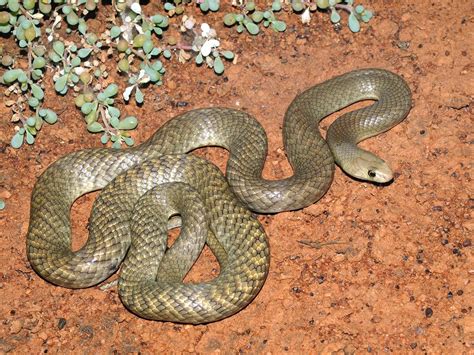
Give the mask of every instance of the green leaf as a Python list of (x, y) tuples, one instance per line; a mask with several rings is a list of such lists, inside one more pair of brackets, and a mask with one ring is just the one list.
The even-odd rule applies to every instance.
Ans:
[(113, 26), (110, 30), (110, 35), (112, 39), (114, 39), (118, 37), (121, 33), (121, 31), (120, 27), (117, 26)]
[(47, 123), (52, 124), (56, 123), (58, 119), (57, 114), (53, 111), (49, 109), (46, 109), (46, 114), (44, 118), (44, 119)]
[(111, 106), (110, 105), (107, 109), (111, 117), (118, 117), (116, 118), (120, 117), (120, 110), (118, 108)]
[(257, 35), (259, 32), (259, 27), (255, 24), (251, 22), (246, 22), (244, 24), (248, 32), (253, 35)]
[(210, 11), (215, 12), (219, 10), (219, 0), (207, 0), (209, 5), (209, 10), (212, 10)]
[(220, 57), (219, 56), (214, 59), (214, 64), (213, 69), (214, 67), (214, 72), (219, 75), (223, 73), (224, 71), (224, 65)]
[(161, 61), (157, 60), (152, 64), (152, 68), (156, 71), (159, 72), (163, 69), (163, 65)]
[(272, 10), (276, 12), (280, 11), (281, 9), (281, 1), (279, 0), (275, 0), (272, 4)]
[(9, 34), (13, 27), (10, 25), (2, 25), (4, 26), (0, 26), (0, 33)]
[(44, 93), (40, 86), (36, 84), (32, 83), (31, 86), (32, 93), (38, 100), (42, 100), (44, 97)]
[(43, 73), (42, 72), (40, 69), (36, 69), (32, 71), (32, 79), (35, 80), (39, 80), (42, 76)]
[(26, 122), (27, 125), (31, 127), (35, 127), (36, 123), (36, 121), (35, 117), (29, 117)]
[(85, 35), (87, 32), (87, 26), (86, 22), (82, 19), (79, 20), (78, 31), (83, 35)]
[(67, 74), (59, 77), (56, 81), (54, 86), (56, 91), (61, 93), (66, 87), (67, 82), (68, 78), (68, 76)]
[(124, 142), (128, 145), (126, 146), (133, 146), (134, 142), (133, 138), (129, 137), (123, 137)]
[(201, 65), (203, 62), (203, 58), (201, 53), (199, 52), (195, 59), (195, 61), (197, 65)]
[(32, 25), (33, 24), (29, 21), (25, 19), (26, 20), (21, 21), (20, 26), (21, 24), (21, 27), (25, 30), (31, 27)]
[(328, 8), (329, 6), (329, 1), (327, 0), (317, 0), (316, 4), (317, 4), (320, 9), (324, 9), (323, 10)]
[(360, 31), (360, 24), (356, 17), (352, 12), (349, 16), (349, 20), (348, 21), (349, 27), (352, 32), (356, 33)]
[(17, 149), (21, 147), (23, 143), (24, 137), (24, 135), (19, 132), (17, 132), (12, 138), (10, 143), (13, 148)]
[(145, 41), (143, 45), (143, 49), (146, 54), (148, 54), (152, 51), (154, 46), (152, 41), (149, 39)]
[(164, 16), (163, 16), (159, 14), (152, 16), (151, 19), (154, 24), (161, 24), (164, 20)]
[(34, 143), (35, 139), (33, 135), (27, 130), (26, 133), (26, 142), (31, 145), (32, 144)]
[(118, 118), (113, 116), (112, 116), (109, 121), (113, 128), (118, 128), (120, 122)]
[(291, 6), (292, 4), (292, 9), (296, 12), (300, 12), (304, 10), (304, 6), (301, 0), (293, 0)]
[(18, 81), (18, 82), (22, 83), (26, 83), (28, 80), (28, 78), (26, 74), (23, 70), (19, 69), (20, 71), (17, 79)]
[(139, 104), (143, 103), (144, 99), (143, 93), (141, 91), (138, 87), (136, 87), (135, 94), (135, 99), (138, 104)]
[(276, 20), (277, 21), (273, 21), (272, 24), (273, 29), (279, 32), (282, 32), (286, 30), (286, 24), (285, 22)]
[(255, 3), (252, 1), (248, 1), (245, 6), (245, 9), (250, 12), (255, 10)]
[(330, 17), (331, 22), (334, 23), (339, 23), (341, 19), (341, 18), (338, 12), (334, 9), (332, 9)]
[(8, 9), (13, 13), (17, 13), (19, 11), (20, 7), (19, 1), (17, 0), (8, 0)]
[(231, 13), (226, 13), (223, 19), (224, 24), (227, 26), (231, 26), (235, 24), (236, 23), (236, 19), (235, 15)]
[(364, 10), (364, 6), (360, 5), (358, 5), (355, 7), (355, 11), (357, 14), (361, 14)]
[(78, 52), (78, 56), (81, 58), (85, 58), (92, 52), (92, 48), (81, 48)]
[(112, 148), (116, 149), (120, 149), (121, 148), (121, 144), (120, 140), (116, 140), (112, 145)]
[(29, 106), (34, 109), (38, 106), (40, 102), (39, 101), (36, 97), (29, 97), (28, 102)]
[(366, 23), (370, 21), (370, 20), (373, 16), (373, 14), (370, 10), (366, 10), (362, 13), (361, 17), (362, 21)]
[(5, 201), (2, 199), (0, 199), (0, 210), (3, 210), (5, 207)]
[(104, 129), (102, 125), (100, 123), (96, 122), (93, 122), (87, 125), (87, 130), (92, 133), (97, 133), (103, 131), (104, 131)]
[(56, 53), (52, 51), (48, 55), (51, 60), (55, 63), (59, 63), (62, 59), (62, 56), (61, 56)]
[(79, 18), (77, 14), (73, 11), (69, 13), (66, 18), (67, 23), (72, 26), (76, 26), (79, 22)]
[(167, 3), (164, 4), (164, 9), (167, 11), (171, 11), (175, 9), (175, 6), (172, 4), (167, 2)]
[(108, 142), (109, 138), (108, 134), (106, 133), (105, 133), (101, 136), (101, 140), (102, 144), (106, 144)]
[(165, 15), (163, 21), (159, 24), (157, 25), (161, 28), (165, 28), (168, 27), (169, 23), (169, 18), (166, 16)]
[(251, 16), (253, 22), (258, 23), (262, 21), (264, 17), (263, 16), (263, 12), (259, 11), (255, 11)]
[(104, 93), (108, 99), (109, 98), (115, 96), (118, 92), (118, 86), (116, 84), (112, 83), (113, 84), (108, 85), (106, 89), (105, 88)]
[(199, 6), (202, 12), (206, 12), (209, 11), (209, 1), (207, 0), (205, 0), (199, 4)]
[(92, 102), (85, 102), (81, 107), (81, 111), (84, 115), (88, 115), (93, 109), (94, 107), (94, 103)]
[(166, 50), (163, 51), (163, 55), (166, 59), (170, 59), (172, 55), (170, 51), (166, 49)]
[(59, 41), (55, 41), (53, 44), (53, 49), (55, 53), (61, 57), (65, 54), (64, 53), (65, 47), (63, 42)]
[(71, 6), (67, 5), (63, 7), (62, 10), (63, 14), (68, 15), (72, 10)]
[(20, 69), (12, 69), (6, 71), (3, 76), (3, 81), (7, 84), (13, 83), (13, 82), (17, 80), (19, 75), (21, 71)]
[(46, 61), (43, 56), (39, 56), (34, 59), (32, 64), (34, 69), (39, 69), (43, 68), (46, 64)]
[(70, 63), (72, 68), (79, 66), (81, 63), (81, 59), (77, 56), (73, 57)]
[(122, 130), (132, 130), (136, 128), (138, 123), (136, 117), (132, 116), (127, 116), (129, 117), (125, 117), (123, 120), (122, 119), (118, 125), (118, 128)]
[(155, 82), (159, 80), (160, 80), (161, 76), (155, 69), (147, 65), (147, 66), (144, 67), (145, 72), (147, 73), (150, 78), (151, 83), (152, 82)]
[(230, 60), (232, 60), (234, 57), (235, 56), (233, 52), (231, 51), (223, 51), (221, 54), (223, 55), (225, 59)]

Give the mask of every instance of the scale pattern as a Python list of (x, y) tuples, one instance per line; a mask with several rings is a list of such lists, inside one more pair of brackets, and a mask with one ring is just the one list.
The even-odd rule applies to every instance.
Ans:
[[(149, 140), (134, 148), (123, 150), (101, 148), (78, 151), (67, 155), (52, 164), (39, 178), (32, 193), (30, 223), (27, 238), (27, 256), (34, 270), (45, 279), (60, 286), (78, 288), (93, 286), (106, 279), (117, 270), (126, 256), (119, 282), (119, 293), (124, 304), (132, 311), (145, 318), (187, 323), (203, 323), (218, 320), (235, 313), (250, 303), (263, 285), (269, 268), (269, 247), (263, 228), (249, 211), (268, 213), (299, 209), (312, 204), (324, 195), (332, 181), (335, 161), (342, 166), (359, 154), (358, 142), (389, 129), (403, 120), (411, 106), (410, 90), (402, 78), (390, 72), (379, 69), (361, 69), (339, 76), (311, 88), (296, 97), (288, 109), (284, 120), (283, 135), (286, 152), (294, 172), (292, 176), (281, 180), (266, 180), (261, 177), (267, 153), (267, 137), (261, 125), (252, 117), (244, 112), (225, 108), (211, 108), (189, 111), (167, 122)], [(70, 210), (72, 204), (80, 195), (103, 188), (91, 212), (88, 242), (77, 252), (71, 251), (71, 233)], [(196, 284), (184, 284), (182, 280), (199, 254), (205, 242), (216, 255), (221, 267), (221, 274), (212, 281)], [(230, 151), (225, 179), (213, 165), (186, 153), (203, 146), (222, 146)], [(330, 126), (327, 144), (320, 134), (316, 126), (324, 117), (364, 98), (376, 100), (373, 105), (343, 115)], [(183, 223), (180, 237), (170, 250), (166, 248), (166, 234), (168, 218), (180, 214)], [(197, 233), (188, 237), (192, 229)]]

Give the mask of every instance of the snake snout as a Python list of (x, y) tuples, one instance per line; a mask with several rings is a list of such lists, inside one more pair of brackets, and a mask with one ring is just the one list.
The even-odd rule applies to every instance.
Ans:
[(390, 182), (393, 178), (393, 173), (387, 163), (383, 160), (371, 153), (363, 150), (359, 150), (359, 156), (355, 158), (350, 166), (345, 166), (344, 170), (351, 175), (359, 179), (373, 182), (378, 183), (385, 183)]

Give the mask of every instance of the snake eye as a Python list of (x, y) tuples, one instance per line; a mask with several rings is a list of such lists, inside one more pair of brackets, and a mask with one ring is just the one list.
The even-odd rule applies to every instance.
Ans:
[(371, 170), (368, 171), (368, 176), (372, 178), (375, 178), (377, 174), (376, 173), (375, 171)]

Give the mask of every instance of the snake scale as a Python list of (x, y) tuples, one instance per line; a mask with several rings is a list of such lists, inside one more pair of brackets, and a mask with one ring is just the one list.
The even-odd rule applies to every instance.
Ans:
[[(121, 299), (127, 308), (144, 318), (185, 323), (204, 323), (218, 320), (234, 314), (250, 303), (262, 287), (269, 270), (269, 247), (264, 230), (250, 211), (268, 213), (299, 209), (312, 204), (323, 196), (333, 179), (335, 162), (348, 174), (360, 179), (376, 182), (385, 182), (392, 179), (392, 172), (385, 162), (371, 153), (357, 147), (358, 142), (392, 128), (406, 117), (411, 107), (411, 93), (405, 81), (397, 75), (383, 69), (360, 69), (338, 76), (308, 89), (297, 96), (287, 109), (283, 127), (284, 146), (293, 171), (293, 176), (280, 180), (266, 180), (261, 177), (267, 153), (267, 137), (261, 125), (251, 116), (241, 111), (225, 108), (196, 109), (177, 116), (165, 124), (141, 145), (125, 150), (101, 148), (77, 151), (63, 157), (50, 166), (39, 178), (32, 193), (30, 223), (27, 238), (27, 256), (34, 270), (46, 280), (63, 287), (82, 288), (96, 285), (114, 273), (123, 262), (118, 288)], [(79, 196), (98, 189), (102, 189), (93, 206), (89, 224), (89, 239), (81, 249), (75, 252), (71, 250), (70, 207)], [(206, 242), (220, 263), (220, 274), (213, 280), (194, 284), (182, 282)], [(230, 151), (225, 178), (214, 165), (187, 153), (202, 146), (220, 146)], [(325, 141), (320, 134), (317, 125), (325, 117), (353, 103), (366, 99), (375, 100), (372, 105), (342, 115), (329, 127)], [(171, 248), (167, 247), (168, 222), (177, 214), (181, 219), (181, 234)]]

